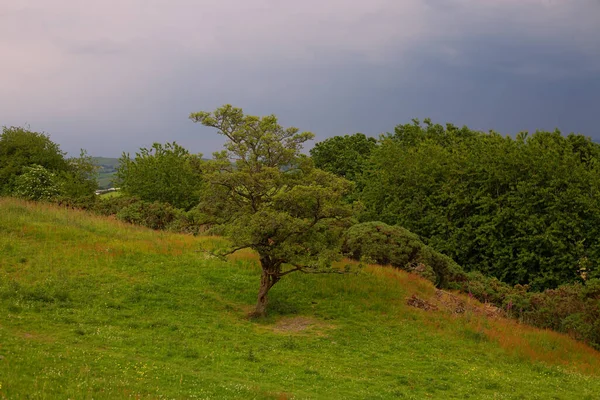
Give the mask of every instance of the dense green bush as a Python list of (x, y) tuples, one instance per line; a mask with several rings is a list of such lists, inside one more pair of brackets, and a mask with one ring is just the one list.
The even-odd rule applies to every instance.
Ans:
[(120, 220), (130, 223), (147, 227), (152, 229), (161, 230), (166, 229), (184, 212), (173, 207), (168, 204), (157, 202), (152, 202), (140, 201), (131, 204), (123, 208), (117, 212), (116, 217)]
[(192, 154), (174, 142), (163, 145), (155, 142), (150, 149), (143, 148), (132, 158), (127, 154), (123, 154), (119, 161), (116, 184), (121, 187), (122, 191), (131, 196), (135, 196), (145, 201), (167, 203), (177, 208), (188, 210), (197, 205), (199, 201), (199, 194), (202, 183), (200, 170), (201, 156)]
[(0, 136), (0, 193), (11, 195), (15, 179), (26, 171), (26, 167), (40, 166), (53, 173), (68, 170), (68, 164), (65, 158), (65, 153), (61, 151), (59, 146), (50, 140), (49, 136), (45, 134), (30, 131), (24, 128), (18, 127), (4, 127)]
[(105, 197), (101, 196), (91, 209), (94, 213), (106, 216), (116, 216), (118, 212), (128, 206), (141, 201), (142, 200), (134, 196), (127, 196), (123, 196), (111, 197)]
[(427, 246), (413, 233), (401, 227), (388, 225), (382, 222), (368, 222), (352, 226), (344, 233), (342, 249), (345, 255), (353, 259), (376, 263), (383, 265), (388, 265), (405, 270), (417, 273), (445, 288), (450, 281), (460, 281), (465, 276), (460, 266), (448, 257), (437, 252)]
[(310, 151), (311, 156), (317, 168), (336, 174), (350, 180), (355, 181), (363, 172), (365, 163), (368, 159), (372, 151), (376, 147), (377, 143), (376, 138), (368, 137), (361, 133), (357, 133), (352, 135), (336, 136), (325, 140), (316, 144)]
[(206, 216), (197, 209), (195, 208), (185, 212), (183, 211), (177, 214), (177, 218), (170, 223), (167, 228), (169, 231), (181, 233), (197, 235), (202, 233), (207, 234), (211, 224), (206, 224)]
[(98, 185), (97, 180), (97, 167), (95, 166), (91, 157), (87, 155), (86, 151), (82, 150), (79, 157), (73, 157), (66, 160), (68, 165), (67, 169), (59, 172), (59, 177), (62, 183), (63, 190), (63, 194), (59, 200), (66, 202), (70, 202), (74, 204), (90, 204), (94, 202), (96, 198), (95, 191)]
[(453, 126), (434, 125), (428, 120), (424, 127), (416, 121), (412, 124), (399, 126), (374, 149), (363, 179), (364, 189), (360, 195), (366, 211), (360, 216), (362, 221), (374, 220), (402, 226), (422, 237), (429, 246), (450, 257), (469, 271), (478, 271), (511, 284), (529, 284), (536, 291), (579, 280), (579, 270), (585, 263), (590, 278), (600, 276), (597, 261), (600, 257), (600, 146), (580, 135), (563, 136), (560, 132), (537, 132), (532, 135), (522, 133), (513, 138), (494, 133), (483, 133)]
[(63, 192), (63, 187), (57, 175), (49, 171), (42, 166), (39, 165), (23, 166), (23, 173), (15, 178), (13, 182), (12, 194), (30, 200), (37, 200), (52, 201), (59, 197)]
[(91, 160), (83, 150), (80, 157), (67, 158), (58, 145), (50, 140), (49, 136), (41, 133), (33, 132), (23, 128), (15, 127), (8, 128), (4, 127), (0, 136), (0, 194), (18, 196), (33, 200), (52, 200), (60, 203), (77, 204), (89, 204), (94, 201), (94, 191), (97, 186), (95, 169)]

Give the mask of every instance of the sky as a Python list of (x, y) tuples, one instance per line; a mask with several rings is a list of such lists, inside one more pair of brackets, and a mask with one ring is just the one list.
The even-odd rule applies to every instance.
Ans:
[(581, 133), (600, 142), (600, 131), (596, 117), (600, 110), (600, 0), (131, 0), (0, 0), (0, 126), (24, 126), (46, 134), (72, 156), (84, 147), (91, 155), (113, 157), (158, 143), (175, 141), (194, 153), (208, 155), (222, 147), (224, 137), (187, 119), (191, 112), (212, 110), (229, 103), (252, 115), (277, 115), (281, 124), (316, 133), (316, 142), (332, 136), (360, 132), (373, 136), (393, 131), (394, 126), (417, 118), (514, 135), (517, 131), (554, 130)]

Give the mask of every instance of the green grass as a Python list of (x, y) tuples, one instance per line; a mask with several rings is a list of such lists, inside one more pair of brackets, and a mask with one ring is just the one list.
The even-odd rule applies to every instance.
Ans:
[(63, 399), (177, 398), (220, 399), (425, 399), (597, 399), (600, 392), (600, 354), (564, 336), (518, 325), (501, 319), (489, 319), (470, 311), (457, 316), (446, 311), (426, 312), (406, 305), (406, 298), (413, 294), (433, 300), (435, 290), (426, 282), (408, 274), (372, 266), (357, 275), (289, 275), (271, 290), (270, 317), (255, 322), (246, 318), (255, 300), (260, 272), (251, 253), (236, 254), (229, 262), (211, 259), (198, 249), (224, 245), (222, 239), (185, 236), (151, 231), (76, 211), (0, 198), (0, 398)]
[(100, 198), (105, 199), (113, 198), (122, 196), (122, 192), (120, 191), (114, 191), (110, 192), (99, 194)]

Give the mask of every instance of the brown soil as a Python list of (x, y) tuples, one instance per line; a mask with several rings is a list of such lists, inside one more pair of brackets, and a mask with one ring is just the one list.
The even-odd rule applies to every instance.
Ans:
[(324, 323), (313, 318), (299, 316), (297, 317), (290, 317), (281, 319), (272, 327), (273, 331), (280, 333), (300, 333), (308, 331), (322, 335), (324, 330), (333, 328), (333, 326)]

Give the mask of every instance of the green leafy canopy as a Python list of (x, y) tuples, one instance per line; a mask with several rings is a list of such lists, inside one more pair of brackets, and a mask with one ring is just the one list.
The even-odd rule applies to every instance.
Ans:
[(97, 186), (96, 177), (96, 170), (86, 152), (82, 149), (80, 157), (65, 158), (66, 154), (60, 149), (59, 145), (51, 141), (47, 134), (34, 132), (22, 127), (3, 127), (0, 136), (0, 194), (15, 195), (32, 199), (43, 199), (64, 202), (78, 202), (84, 199), (93, 200), (94, 196), (94, 191)]
[(224, 254), (247, 248), (255, 249), (260, 255), (263, 277), (257, 310), (257, 314), (264, 314), (266, 303), (266, 293), (281, 277), (294, 271), (311, 272), (322, 272), (330, 269), (332, 261), (339, 257), (339, 231), (347, 222), (352, 213), (351, 207), (341, 200), (353, 188), (350, 182), (333, 174), (315, 168), (310, 159), (300, 153), (303, 144), (315, 136), (309, 132), (301, 132), (296, 128), (283, 128), (274, 115), (262, 117), (245, 115), (241, 109), (226, 104), (213, 112), (201, 112), (190, 114), (193, 121), (215, 129), (227, 138), (225, 150), (214, 154), (214, 159), (204, 164), (204, 177), (208, 184), (201, 197), (200, 208), (220, 227), (220, 231), (231, 240), (232, 246)]
[(124, 153), (119, 160), (119, 166), (117, 172), (117, 183), (124, 192), (146, 201), (167, 203), (175, 207), (188, 210), (197, 204), (202, 182), (200, 170), (201, 155), (191, 154), (176, 142), (163, 144), (154, 143), (151, 148), (141, 148), (134, 158)]
[(373, 153), (363, 176), (364, 189), (360, 195), (366, 209), (362, 220), (380, 220), (392, 225), (400, 225), (425, 238), (431, 247), (451, 257), (469, 271), (476, 270), (511, 284), (529, 284), (536, 290), (556, 287), (561, 284), (580, 280), (582, 265), (594, 262), (585, 268), (590, 278), (598, 276), (599, 270), (595, 262), (600, 256), (600, 204), (597, 197), (600, 192), (600, 145), (581, 135), (562, 135), (559, 131), (551, 132), (521, 133), (514, 138), (493, 132), (485, 133), (448, 125), (444, 126), (426, 121), (424, 127), (416, 119), (413, 124), (399, 125), (394, 132), (383, 139)]

